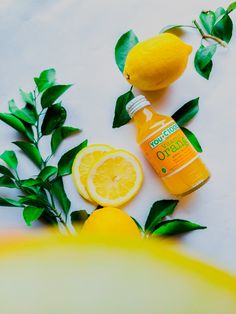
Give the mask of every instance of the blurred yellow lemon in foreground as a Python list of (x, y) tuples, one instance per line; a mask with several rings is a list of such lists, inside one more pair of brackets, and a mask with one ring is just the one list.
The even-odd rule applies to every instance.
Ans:
[(161, 34), (139, 43), (132, 48), (128, 54), (125, 65), (124, 71), (124, 75), (130, 84), (141, 90), (148, 91), (155, 91), (167, 87), (181, 76), (187, 65), (189, 55), (192, 51), (192, 47), (181, 40), (181, 39), (174, 35), (169, 33)]
[(110, 146), (105, 144), (93, 144), (86, 147), (79, 152), (76, 157), (73, 164), (72, 171), (72, 175), (77, 189), (82, 196), (86, 199), (91, 202), (93, 202), (93, 201), (90, 197), (86, 189), (86, 185), (88, 174), (92, 165), (95, 163), (108, 152), (114, 149)]
[(82, 229), (82, 232), (87, 234), (94, 235), (118, 236), (127, 237), (127, 236), (132, 237), (141, 237), (141, 234), (136, 224), (130, 216), (126, 213), (120, 209), (112, 207), (106, 207), (101, 209), (95, 210), (86, 221)]
[(140, 163), (136, 157), (130, 153), (124, 150), (113, 150), (105, 155), (96, 163), (92, 167), (88, 175), (86, 188), (90, 196), (94, 201), (103, 206), (118, 206), (127, 202), (137, 194), (141, 186), (143, 179), (143, 172)]
[(136, 239), (125, 240), (114, 238), (101, 239), (86, 237), (71, 237), (49, 236), (44, 235), (38, 239), (24, 240), (0, 245), (0, 314), (53, 314), (143, 314), (147, 313), (172, 314), (236, 314), (236, 279), (230, 275), (180, 254), (164, 242)]

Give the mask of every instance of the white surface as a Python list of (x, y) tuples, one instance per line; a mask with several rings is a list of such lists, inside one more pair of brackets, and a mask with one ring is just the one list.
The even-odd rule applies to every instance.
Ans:
[[(133, 29), (141, 40), (145, 39), (157, 33), (164, 25), (176, 23), (189, 23), (204, 9), (213, 9), (220, 5), (227, 6), (228, 1), (202, 0), (194, 1), (180, 0), (176, 1), (152, 0), (143, 1), (139, 0), (93, 1), (60, 0), (56, 1), (42, 0), (0, 0), (0, 35), (1, 41), (0, 58), (1, 62), (0, 71), (1, 82), (0, 89), (1, 112), (7, 110), (7, 101), (13, 97), (17, 98), (18, 87), (29, 90), (33, 87), (32, 78), (42, 70), (51, 67), (56, 67), (59, 82), (75, 83), (74, 87), (63, 97), (64, 104), (68, 110), (68, 124), (84, 128), (83, 133), (64, 142), (57, 153), (56, 160), (65, 149), (73, 147), (87, 137), (90, 143), (107, 143), (116, 147), (130, 150), (142, 161), (145, 173), (145, 181), (140, 194), (124, 209), (143, 224), (152, 203), (157, 200), (171, 197), (162, 187), (157, 177), (142, 156), (135, 142), (134, 126), (130, 124), (119, 129), (111, 129), (116, 98), (129, 88), (115, 64), (113, 50), (118, 37), (129, 29)], [(236, 151), (234, 130), (236, 111), (235, 96), (236, 34), (227, 49), (217, 49), (212, 76), (209, 82), (197, 75), (193, 68), (193, 53), (186, 72), (182, 78), (168, 89), (152, 96), (158, 110), (162, 113), (171, 114), (186, 101), (201, 96), (199, 115), (190, 123), (189, 128), (197, 134), (204, 149), (203, 157), (213, 176), (209, 183), (193, 194), (182, 199), (174, 216), (191, 220), (208, 226), (207, 230), (190, 233), (179, 240), (194, 254), (236, 273), (236, 223), (235, 200), (236, 184), (235, 157)], [(25, 228), (20, 209), (0, 208), (0, 228)], [(71, 177), (67, 177), (66, 187), (72, 201), (73, 209), (93, 208), (78, 196)], [(1, 151), (15, 148), (11, 141), (16, 140), (16, 133), (1, 122)], [(183, 37), (189, 43), (198, 48), (200, 41), (198, 33), (193, 30)], [(20, 167), (22, 175), (31, 174), (37, 171), (26, 157)]]

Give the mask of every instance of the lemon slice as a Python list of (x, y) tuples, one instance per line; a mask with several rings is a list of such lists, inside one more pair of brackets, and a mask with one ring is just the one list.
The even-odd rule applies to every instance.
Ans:
[(128, 152), (123, 150), (114, 150), (101, 158), (91, 169), (89, 173), (86, 187), (90, 197), (102, 206), (118, 206), (127, 202), (136, 195), (140, 188), (143, 180), (143, 172), (140, 164), (137, 158)]
[(87, 179), (88, 174), (92, 165), (95, 163), (102, 157), (106, 154), (113, 149), (111, 146), (104, 144), (93, 144), (86, 147), (79, 152), (76, 156), (73, 165), (72, 170), (72, 174), (75, 184), (80, 195), (84, 197), (87, 201), (93, 202), (93, 201), (90, 197), (86, 189), (86, 185)]

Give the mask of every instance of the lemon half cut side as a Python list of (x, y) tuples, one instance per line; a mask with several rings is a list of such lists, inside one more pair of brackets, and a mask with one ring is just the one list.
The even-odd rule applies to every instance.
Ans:
[(124, 150), (115, 150), (110, 152), (101, 158), (91, 169), (88, 176), (87, 185), (87, 189), (90, 197), (102, 206), (118, 206), (127, 202), (135, 196), (141, 187), (143, 180), (143, 172), (140, 163), (136, 157), (130, 153)]
[(102, 157), (109, 152), (113, 150), (114, 149), (110, 146), (105, 144), (93, 144), (86, 147), (79, 152), (75, 158), (72, 169), (72, 175), (77, 189), (81, 196), (82, 196), (87, 200), (93, 203), (94, 202), (89, 195), (86, 189), (86, 187), (87, 177), (91, 167), (95, 163)]

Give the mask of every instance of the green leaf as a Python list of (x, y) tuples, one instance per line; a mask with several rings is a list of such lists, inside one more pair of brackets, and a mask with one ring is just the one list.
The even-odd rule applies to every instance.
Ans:
[[(34, 195), (36, 194), (31, 194), (33, 195), (28, 195), (23, 197), (20, 199), (20, 203), (23, 204), (33, 206), (45, 208), (50, 207), (50, 205), (46, 199), (40, 194)], [(21, 206), (22, 208), (22, 205)]]
[(210, 34), (212, 33), (212, 30), (215, 23), (216, 19), (215, 13), (212, 11), (202, 11), (200, 15), (200, 19), (206, 31)]
[(115, 47), (115, 57), (116, 63), (121, 72), (123, 73), (126, 59), (129, 52), (138, 42), (139, 41), (136, 35), (135, 34), (132, 30), (129, 30), (129, 31), (122, 35), (119, 39)]
[(12, 142), (16, 145), (34, 162), (37, 167), (41, 168), (43, 161), (39, 151), (33, 144), (27, 142), (21, 141), (14, 141), (16, 142)]
[(26, 107), (22, 109), (19, 109), (16, 105), (14, 100), (13, 99), (8, 102), (9, 107), (9, 111), (16, 117), (32, 125), (33, 125), (36, 123), (37, 117), (35, 109), (32, 105), (26, 105)]
[(89, 218), (90, 215), (88, 214), (86, 210), (77, 210), (79, 211), (75, 211), (70, 214), (71, 218), (72, 225), (77, 224), (83, 225), (85, 221)]
[(170, 32), (178, 28), (190, 27), (186, 25), (176, 24), (170, 24), (172, 25), (168, 25), (162, 28), (159, 33)]
[(17, 187), (13, 180), (8, 176), (4, 176), (0, 177), (0, 187), (12, 188), (16, 188)]
[(40, 93), (47, 89), (55, 84), (56, 74), (56, 73), (55, 69), (49, 69), (42, 71), (39, 77), (40, 78), (34, 78), (34, 80), (37, 86), (38, 90)]
[(23, 123), (24, 125), (26, 130), (25, 135), (28, 140), (32, 143), (33, 143), (35, 142), (33, 128), (32, 130), (32, 126), (24, 122)]
[(48, 180), (48, 179), (54, 175), (58, 174), (57, 173), (57, 167), (51, 166), (45, 166), (47, 167), (43, 168), (41, 172), (39, 173), (38, 178), (44, 181)]
[(14, 151), (5, 151), (4, 153), (0, 155), (0, 158), (11, 168), (15, 170), (16, 170), (18, 165), (18, 161), (16, 155)]
[(82, 131), (78, 128), (76, 128), (67, 126), (63, 126), (59, 128), (58, 128), (53, 132), (51, 140), (51, 148), (52, 154), (55, 154), (56, 151), (63, 140), (73, 134)]
[(0, 113), (0, 120), (1, 120), (24, 135), (31, 141), (33, 141), (33, 135), (31, 130), (30, 132), (30, 127), (28, 127), (19, 119), (13, 115), (12, 114), (4, 113)]
[(182, 126), (189, 122), (198, 112), (199, 110), (199, 97), (198, 97), (186, 103), (172, 115), (172, 117), (176, 122), (179, 126)]
[(41, 100), (41, 102), (42, 108), (46, 108), (50, 106), (63, 94), (73, 85), (57, 85), (55, 86), (49, 87), (43, 94)]
[(217, 47), (217, 45), (215, 44), (211, 45), (208, 45), (210, 46), (204, 47), (202, 44), (201, 46), (197, 52), (197, 60), (199, 67), (202, 69), (206, 67), (212, 59), (216, 51)]
[(218, 17), (212, 31), (212, 34), (221, 39), (227, 43), (229, 43), (232, 37), (233, 29), (233, 23), (227, 12), (221, 16)]
[(197, 52), (195, 56), (194, 63), (196, 71), (202, 76), (208, 80), (213, 66), (212, 59), (216, 51), (218, 45), (214, 44), (206, 47), (205, 48), (202, 44), (200, 47)]
[(70, 150), (61, 157), (58, 163), (58, 176), (63, 176), (71, 174), (71, 171), (74, 160), (78, 152), (87, 146), (88, 141), (86, 140), (82, 142), (82, 143)]
[(62, 104), (56, 104), (52, 106), (51, 106), (48, 108), (46, 113), (42, 124), (41, 131), (43, 135), (48, 135), (52, 133), (53, 131), (54, 130), (62, 126), (64, 123), (66, 119), (67, 113), (66, 115), (66, 110), (60, 105)]
[(158, 225), (156, 230), (151, 234), (154, 236), (162, 236), (164, 235), (171, 236), (187, 232), (199, 229), (205, 229), (206, 227), (186, 220), (176, 219), (172, 219), (174, 220), (170, 220), (162, 222)]
[(2, 165), (0, 165), (0, 173), (11, 178), (14, 178), (14, 176), (10, 170), (6, 167)]
[(226, 10), (228, 14), (234, 10), (236, 9), (236, 2), (232, 2), (227, 8), (227, 10)]
[(145, 231), (152, 232), (155, 228), (162, 220), (162, 219), (168, 215), (171, 215), (174, 211), (174, 210), (178, 203), (178, 200), (159, 200), (161, 201), (156, 201), (152, 206), (151, 208), (145, 224)]
[(203, 151), (201, 146), (198, 140), (194, 134), (189, 130), (186, 128), (182, 127), (181, 129), (184, 133), (186, 137), (187, 137), (189, 141), (196, 150), (197, 152), (201, 152)]
[(142, 227), (139, 223), (135, 218), (131, 217), (137, 226), (140, 231), (143, 232), (143, 228)]
[(131, 119), (126, 109), (126, 105), (134, 98), (134, 95), (131, 90), (118, 97), (117, 101), (116, 102), (115, 113), (113, 121), (113, 128), (118, 128), (128, 123), (130, 120)]
[(24, 187), (31, 187), (37, 185), (41, 182), (39, 179), (35, 179), (29, 178), (30, 179), (22, 180), (21, 181), (21, 185)]
[(28, 93), (24, 92), (21, 88), (19, 91), (22, 99), (24, 102), (32, 105), (35, 105), (34, 98), (32, 92)]
[(226, 12), (224, 8), (222, 7), (218, 7), (215, 12), (216, 20), (220, 19), (218, 18), (221, 17), (226, 13)]
[(17, 118), (14, 115), (6, 113), (0, 113), (0, 120), (1, 120), (15, 129), (20, 132), (24, 134), (26, 134), (26, 130), (24, 124)]
[(58, 222), (56, 217), (54, 213), (53, 212), (45, 211), (44, 211), (42, 215), (40, 217), (40, 222), (41, 222), (48, 226), (53, 226), (58, 225)]
[(7, 198), (0, 197), (0, 206), (13, 207), (22, 207), (22, 205), (20, 201), (15, 200)]
[[(213, 64), (212, 60), (203, 68), (201, 68), (199, 67), (197, 62), (195, 62), (195, 68), (198, 73), (203, 77), (208, 80), (210, 76), (211, 70), (212, 72)], [(196, 55), (195, 56), (196, 58)]]
[(69, 211), (71, 204), (71, 203), (66, 194), (64, 187), (63, 181), (61, 177), (59, 177), (54, 180), (52, 186), (52, 190), (62, 208), (65, 214), (67, 215)]
[(39, 219), (42, 214), (44, 210), (43, 208), (40, 208), (32, 206), (28, 206), (24, 208), (23, 213), (23, 217), (25, 221), (28, 226), (31, 226), (32, 222), (33, 222)]

